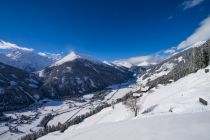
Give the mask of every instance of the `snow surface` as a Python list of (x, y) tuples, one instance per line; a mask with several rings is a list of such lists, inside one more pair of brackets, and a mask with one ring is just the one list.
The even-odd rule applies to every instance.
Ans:
[[(138, 117), (134, 118), (132, 113), (124, 104), (120, 103), (116, 104), (113, 109), (110, 107), (104, 109), (100, 112), (86, 119), (82, 123), (70, 127), (63, 133), (57, 132), (51, 133), (39, 139), (42, 140), (48, 139), (55, 140), (66, 140), (70, 139), (77, 140), (111, 139), (119, 139), (124, 140), (133, 139), (131, 140), (140, 139), (146, 140), (161, 139), (159, 140), (167, 139), (196, 140), (199, 138), (203, 140), (209, 139), (210, 135), (209, 131), (210, 129), (210, 123), (209, 119), (210, 115), (210, 105), (204, 106), (197, 100), (201, 97), (209, 102), (210, 102), (210, 93), (209, 95), (210, 88), (209, 84), (210, 80), (210, 73), (205, 73), (203, 68), (195, 73), (189, 75), (175, 82), (164, 86), (159, 84), (157, 88), (153, 88), (150, 92), (146, 93), (139, 99), (138, 104), (140, 107)], [(41, 127), (37, 127), (43, 117), (49, 113), (51, 113), (56, 116), (47, 124), (51, 125), (55, 125), (59, 122), (63, 123), (73, 116), (74, 117), (85, 113), (91, 110), (97, 106), (102, 102), (106, 102), (110, 103), (122, 97), (131, 92), (137, 93), (141, 86), (142, 81), (140, 79), (137, 83), (129, 82), (108, 87), (105, 91), (105, 98), (102, 100), (92, 100), (93, 94), (86, 95), (83, 98), (86, 102), (77, 102), (69, 100), (65, 101), (50, 101), (38, 108), (25, 110), (25, 111), (14, 111), (4, 113), (8, 116), (12, 116), (15, 118), (22, 115), (32, 115), (39, 114), (39, 118), (35, 119), (31, 124), (22, 124), (18, 126), (18, 129), (24, 133), (11, 133), (9, 132), (1, 136), (0, 139), (4, 139), (6, 140), (19, 138), (25, 134), (30, 133), (29, 129), (37, 130)], [(9, 129), (2, 124), (0, 131), (0, 133)], [(161, 68), (170, 70), (173, 66), (169, 64)]]
[(190, 45), (181, 51), (189, 50), (187, 49), (199, 47), (203, 45), (203, 44), (207, 42), (205, 41), (199, 41), (195, 43)]
[[(105, 140), (109, 139), (112, 140), (118, 139), (123, 140), (129, 140), (127, 139), (137, 140), (141, 139), (146, 140), (151, 140), (155, 139), (160, 140), (168, 139), (173, 140), (195, 140), (200, 139), (205, 140), (209, 140), (210, 134), (209, 132), (210, 128), (210, 123), (209, 119), (210, 115), (210, 105), (204, 106), (197, 100), (201, 97), (209, 102), (210, 100), (210, 93), (209, 95), (210, 88), (209, 84), (210, 80), (210, 73), (205, 73), (203, 68), (197, 72), (189, 75), (175, 82), (164, 86), (160, 84), (157, 88), (151, 89), (153, 90), (145, 94), (139, 99), (138, 104), (140, 107), (140, 112), (136, 118), (133, 117), (133, 113), (126, 106), (121, 103), (116, 104), (114, 108), (110, 107), (104, 109), (100, 112), (86, 119), (80, 124), (69, 127), (64, 133), (57, 132), (51, 133), (39, 139), (42, 140), (53, 139), (68, 140), (68, 139), (75, 140), (92, 140), (96, 139)], [(106, 99), (118, 93), (124, 93), (117, 89), (107, 95)], [(134, 89), (138, 89), (138, 85), (134, 84), (127, 86), (126, 90), (129, 91), (129, 88)]]
[(143, 104), (143, 106), (144, 110), (141, 111), (143, 111), (151, 107), (156, 105), (156, 107), (149, 113), (156, 114), (160, 114), (169, 112), (170, 109), (177, 113), (195, 112), (207, 110), (210, 110), (210, 106), (204, 106), (198, 101), (200, 96), (201, 97), (210, 102), (210, 93), (209, 95), (210, 87), (210, 73), (205, 73), (204, 69), (202, 69), (195, 73), (191, 74), (173, 83), (169, 84), (166, 86), (159, 85), (158, 88), (153, 89), (153, 92), (144, 96), (145, 100)]
[(69, 139), (74, 140), (108, 140), (106, 139), (113, 140), (140, 140), (138, 139), (147, 140), (186, 140), (196, 140), (200, 139), (205, 140), (209, 140), (210, 134), (209, 132), (210, 128), (210, 122), (209, 120), (210, 116), (210, 112), (203, 112), (201, 113), (191, 114), (177, 115), (173, 115), (153, 117), (141, 119), (136, 119), (119, 122), (102, 124), (96, 124), (89, 126), (78, 128), (73, 128), (69, 129), (63, 133), (56, 132), (40, 138), (39, 140), (69, 140)]
[(84, 95), (83, 98), (88, 99), (90, 99), (94, 97), (94, 94), (86, 94), (88, 95)]
[(145, 85), (148, 81), (149, 80), (154, 80), (158, 78), (159, 77), (164, 76), (162, 75), (167, 75), (173, 68), (175, 65), (174, 63), (167, 63), (169, 62), (165, 63), (157, 70), (145, 79), (143, 81), (143, 77), (142, 75), (139, 79), (138, 77), (138, 81), (141, 85)]
[(54, 65), (57, 65), (55, 66), (63, 64), (67, 62), (72, 61), (76, 59), (81, 58), (82, 57), (74, 52), (72, 52), (60, 60), (55, 63)]
[[(99, 63), (99, 61), (87, 55), (80, 54), (73, 51), (71, 52), (67, 55), (53, 64), (52, 63), (51, 67), (54, 66), (58, 66), (64, 64), (64, 63), (73, 61), (77, 59), (83, 59), (91, 61), (97, 63)], [(100, 63), (102, 63), (101, 61)]]
[(175, 59), (179, 62), (180, 62), (184, 61), (185, 63), (185, 61), (181, 55), (178, 59)]

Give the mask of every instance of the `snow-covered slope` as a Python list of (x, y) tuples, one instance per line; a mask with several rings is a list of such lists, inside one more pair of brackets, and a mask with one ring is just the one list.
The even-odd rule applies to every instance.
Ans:
[(195, 140), (200, 139), (205, 140), (209, 140), (210, 134), (209, 135), (210, 124), (209, 120), (210, 112), (205, 112), (201, 113), (180, 115), (171, 116), (173, 115), (147, 118), (143, 119), (137, 119), (125, 121), (114, 123), (99, 124), (99, 125), (96, 124), (82, 128), (75, 128), (69, 129), (63, 133), (56, 132), (40, 138), (39, 140), (69, 140), (69, 139), (74, 140), (108, 140), (106, 139), (113, 140), (140, 140), (138, 139), (145, 140), (169, 140), (167, 139), (174, 140)]
[(36, 52), (32, 49), (28, 48), (24, 48), (19, 46), (18, 45), (3, 41), (0, 41), (0, 62), (2, 62), (11, 66), (13, 66), (20, 69), (25, 70), (29, 72), (32, 72), (40, 70), (50, 65), (60, 59), (61, 59), (61, 55), (57, 54), (46, 53), (40, 52)]
[(141, 85), (146, 87), (148, 88), (152, 88), (158, 85), (159, 84), (167, 84), (173, 82), (171, 81), (176, 81), (183, 77), (187, 76), (189, 74), (197, 72), (200, 69), (207, 67), (210, 63), (210, 40), (198, 47), (193, 47), (184, 51), (181, 52), (173, 56), (154, 66), (147, 70), (145, 74), (144, 75), (140, 75), (139, 81), (141, 81)]
[[(202, 69), (197, 72), (180, 79), (177, 81), (167, 85), (167, 86), (160, 85), (159, 84), (157, 88), (152, 89), (149, 94), (145, 94), (145, 96), (143, 96), (142, 108), (142, 112), (149, 110), (148, 114), (158, 114), (167, 113), (170, 111), (169, 110), (175, 113), (186, 113), (197, 112), (206, 110), (210, 110), (210, 106), (203, 106), (199, 101), (200, 97), (208, 101), (210, 101), (210, 93), (209, 95), (210, 87), (209, 85), (210, 81), (210, 73), (205, 73), (205, 69)], [(210, 69), (210, 66), (206, 68), (206, 69)]]
[(80, 59), (78, 58), (82, 57), (74, 52), (71, 52), (71, 53), (64, 57), (60, 60), (54, 63), (56, 64), (53, 65), (57, 65), (55, 66), (60, 65), (67, 62), (72, 61), (76, 59)]
[(121, 103), (115, 105), (114, 109), (111, 107), (103, 109), (102, 111), (86, 119), (82, 123), (70, 127), (63, 133), (57, 132), (51, 133), (46, 136), (40, 138), (40, 140), (50, 139), (54, 140), (55, 139), (68, 140), (66, 139), (81, 140), (108, 139), (113, 140), (117, 139), (126, 140), (128, 139), (137, 140), (140, 138), (144, 140), (161, 139), (170, 139), (175, 140), (179, 139), (184, 140), (191, 140), (195, 139), (202, 138), (202, 140), (208, 140), (210, 136), (209, 134), (210, 126), (209, 118), (210, 116), (210, 105), (205, 106), (200, 103), (199, 100), (200, 97), (210, 102), (210, 93), (209, 95), (210, 88), (209, 84), (210, 80), (210, 72), (206, 73), (204, 69), (210, 69), (210, 65), (207, 68), (201, 69), (195, 73), (190, 74), (187, 76), (167, 85), (160, 85), (156, 88), (151, 89), (151, 91), (144, 93), (142, 97), (138, 100), (138, 105), (140, 106), (140, 110), (138, 115), (135, 119), (132, 112), (125, 106)]

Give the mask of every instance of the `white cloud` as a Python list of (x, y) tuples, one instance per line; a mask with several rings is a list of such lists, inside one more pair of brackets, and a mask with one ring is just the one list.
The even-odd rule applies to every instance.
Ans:
[(202, 3), (204, 0), (187, 0), (183, 2), (181, 6), (182, 7), (184, 11), (188, 9), (192, 8)]
[(43, 52), (39, 52), (37, 53), (41, 56), (45, 56), (43, 57), (47, 56), (47, 54)]
[(133, 57), (126, 59), (122, 59), (111, 62), (117, 65), (121, 65), (130, 68), (128, 67), (137, 66), (147, 66), (151, 64), (156, 64), (163, 60), (164, 58), (164, 57), (157, 54), (155, 55), (151, 55), (141, 56)]
[(33, 51), (33, 49), (29, 48), (27, 48), (21, 47), (15, 44), (7, 42), (0, 40), (0, 49), (18, 49), (28, 51)]
[(168, 49), (163, 52), (166, 54), (173, 54), (177, 51), (173, 48), (169, 49)]
[(182, 41), (177, 47), (178, 50), (189, 48), (189, 47), (194, 45), (195, 44), (199, 42), (203, 42), (209, 39), (210, 39), (210, 16), (208, 17), (201, 22), (199, 27), (195, 30), (193, 34), (189, 36), (186, 40)]

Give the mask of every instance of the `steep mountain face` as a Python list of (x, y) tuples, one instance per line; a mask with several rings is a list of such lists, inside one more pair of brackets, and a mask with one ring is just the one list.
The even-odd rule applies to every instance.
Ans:
[(31, 74), (29, 74), (21, 70), (2, 63), (0, 61), (0, 111), (5, 110), (10, 110), (20, 108), (24, 106), (28, 105), (34, 102), (35, 102), (42, 96), (38, 89), (39, 88), (41, 84), (38, 80), (35, 75)]
[(210, 53), (210, 40), (200, 46), (190, 48), (171, 57), (172, 58), (167, 59), (159, 64), (154, 66), (150, 69), (140, 78), (141, 84), (148, 88), (151, 88), (156, 86), (159, 84), (167, 84), (173, 82), (171, 81), (176, 81), (181, 78), (184, 77), (189, 74), (198, 71), (198, 70), (206, 67), (209, 65)]
[(127, 69), (119, 67), (114, 67), (99, 61), (94, 60), (88, 57), (79, 55), (73, 52), (68, 55), (54, 64), (39, 72), (39, 75), (44, 82), (42, 89), (43, 90), (49, 95), (45, 95), (52, 98), (54, 98), (66, 96), (79, 96), (88, 93), (96, 91), (104, 88), (110, 85), (125, 82), (130, 78), (132, 74), (127, 70)]
[(40, 70), (44, 68), (61, 59), (61, 57), (59, 54), (41, 53), (42, 52), (37, 53), (32, 50), (34, 49), (24, 48), (20, 47), (14, 44), (8, 43), (9, 42), (0, 41), (0, 61), (8, 65), (24, 70), (28, 72), (32, 72)]

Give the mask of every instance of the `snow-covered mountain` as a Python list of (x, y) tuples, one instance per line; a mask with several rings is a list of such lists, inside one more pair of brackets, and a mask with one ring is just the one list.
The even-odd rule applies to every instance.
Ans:
[(132, 106), (126, 106), (126, 104), (121, 102), (116, 104), (115, 106), (108, 107), (96, 114), (89, 117), (80, 123), (69, 127), (64, 133), (60, 133), (59, 131), (51, 133), (46, 136), (40, 138), (40, 140), (51, 139), (73, 139), (81, 140), (86, 138), (93, 139), (120, 139), (124, 140), (131, 139), (136, 140), (140, 138), (145, 139), (179, 139), (194, 139), (201, 137), (207, 140), (209, 137), (210, 124), (208, 118), (210, 115), (210, 107), (207, 103), (206, 105), (200, 102), (200, 97), (209, 103), (210, 97), (208, 93), (210, 89), (209, 83), (210, 79), (210, 40), (203, 44), (190, 48), (181, 52), (146, 70), (144, 74), (140, 74), (136, 83), (128, 86), (127, 88), (124, 87), (113, 91), (112, 100), (118, 100), (121, 94), (124, 95), (126, 90), (127, 95), (131, 94), (136, 94), (140, 95), (136, 104), (139, 107), (138, 116), (134, 118), (132, 108), (134, 104), (131, 103)]
[[(129, 69), (120, 65), (118, 66), (109, 62), (102, 62), (86, 56), (73, 52), (38, 72), (39, 76), (39, 81), (35, 76), (20, 70), (1, 63), (0, 68), (0, 99), (2, 108), (8, 106), (11, 108), (15, 106), (24, 106), (36, 101), (39, 97), (45, 97), (58, 99), (68, 97), (75, 97), (64, 101), (48, 101), (46, 104), (41, 101), (37, 104), (31, 105), (29, 110), (21, 112), (17, 111), (15, 115), (18, 120), (8, 124), (18, 127), (23, 133), (15, 133), (9, 132), (2, 136), (0, 138), (17, 139), (15, 138), (10, 138), (15, 136), (19, 137), (29, 133), (33, 133), (22, 138), (29, 139), (35, 139), (40, 136), (47, 135), (40, 138), (41, 140), (50, 139), (75, 139), (81, 140), (89, 138), (91, 139), (137, 139), (141, 138), (150, 139), (193, 139), (198, 138), (209, 139), (209, 133), (210, 125), (209, 121), (210, 111), (210, 106), (202, 104), (199, 100), (201, 98), (209, 102), (210, 96), (208, 93), (210, 89), (209, 83), (210, 79), (210, 40), (206, 42), (179, 52), (157, 64), (148, 66), (133, 66)], [(134, 114), (130, 106), (125, 103), (130, 99), (134, 99), (132, 95), (135, 95), (136, 103), (139, 109), (138, 116), (134, 118)], [(28, 124), (29, 120), (25, 120), (25, 124), (18, 122), (22, 115), (25, 115), (34, 121)], [(40, 123), (47, 119), (45, 128), (40, 131)], [(126, 82), (134, 72), (136, 77), (132, 81)], [(6, 132), (7, 126), (2, 124), (2, 129), (1, 134)], [(8, 116), (14, 116), (12, 113), (7, 113)], [(59, 130), (66, 130), (63, 134)]]
[(39, 99), (42, 95), (39, 91), (39, 87), (41, 86), (41, 83), (34, 74), (30, 74), (24, 71), (8, 65), (4, 64), (0, 62), (0, 111), (5, 110), (13, 110), (29, 105)]
[(57, 54), (53, 54), (40, 52), (36, 52), (32, 49), (28, 48), (24, 48), (19, 46), (18, 45), (3, 41), (0, 41), (0, 61), (4, 63), (26, 71), (31, 72), (37, 71), (42, 69), (61, 59), (61, 55)]
[(183, 77), (187, 76), (188, 74), (193, 73), (199, 70), (208, 66), (210, 62), (209, 63), (210, 57), (210, 40), (209, 40), (202, 45), (195, 46), (176, 54), (160, 63), (147, 70), (147, 71), (144, 75), (139, 78), (139, 80), (144, 87), (148, 89), (152, 88), (158, 85), (159, 84), (167, 84), (173, 82), (171, 81), (176, 81)]
[(58, 66), (63, 64), (67, 62), (73, 61), (77, 59), (83, 59), (95, 62), (99, 62), (100, 64), (99, 60), (97, 60), (91, 57), (92, 56), (83, 55), (85, 54), (80, 54), (76, 52), (73, 51), (71, 52), (67, 55), (53, 64), (51, 65), (54, 66)]
[(80, 55), (74, 52), (71, 52), (70, 54), (43, 70), (39, 72), (39, 75), (44, 82), (43, 89), (44, 90), (45, 88), (46, 93), (49, 93), (48, 97), (49, 96), (53, 97), (64, 96), (78, 96), (98, 90), (102, 89), (110, 85), (124, 82), (128, 80), (131, 76), (131, 73), (125, 68), (113, 66), (111, 66), (105, 63), (86, 56)]

